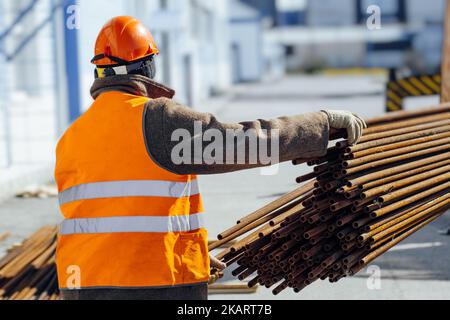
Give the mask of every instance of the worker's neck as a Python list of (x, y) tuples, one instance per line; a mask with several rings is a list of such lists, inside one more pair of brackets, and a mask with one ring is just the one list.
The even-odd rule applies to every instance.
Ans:
[(102, 93), (112, 91), (117, 91), (152, 98), (158, 98), (162, 97), (171, 98), (175, 95), (175, 91), (146, 77), (139, 75), (120, 75), (118, 76), (114, 76), (98, 79), (95, 80), (91, 88), (91, 96), (95, 99)]

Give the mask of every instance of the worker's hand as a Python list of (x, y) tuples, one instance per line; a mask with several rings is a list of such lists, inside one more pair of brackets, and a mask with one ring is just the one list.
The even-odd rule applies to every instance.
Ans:
[(211, 269), (214, 269), (220, 271), (224, 270), (226, 268), (226, 264), (222, 262), (215, 257), (211, 255), (209, 256), (210, 260), (210, 265)]
[(346, 129), (348, 137), (348, 142), (352, 145), (357, 143), (361, 137), (363, 132), (363, 129), (367, 128), (365, 121), (360, 117), (352, 112), (339, 110), (322, 110), (328, 116), (329, 124), (331, 129)]
[(214, 270), (214, 274), (212, 271), (209, 277), (208, 283), (209, 285), (213, 284), (217, 281), (223, 277), (223, 272), (221, 272)]
[(209, 284), (211, 284), (215, 282), (223, 276), (223, 273), (220, 271), (222, 271), (226, 268), (226, 264), (222, 262), (213, 256), (209, 255), (210, 261), (210, 265), (211, 271), (209, 280)]

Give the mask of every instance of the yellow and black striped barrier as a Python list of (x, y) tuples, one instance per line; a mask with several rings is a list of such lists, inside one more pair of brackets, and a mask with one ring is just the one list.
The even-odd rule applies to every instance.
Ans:
[(388, 82), (386, 89), (386, 109), (388, 112), (402, 110), (403, 108), (403, 100), (407, 97), (413, 97), (435, 95), (439, 95), (441, 92), (441, 74), (431, 75), (413, 76), (393, 81)]

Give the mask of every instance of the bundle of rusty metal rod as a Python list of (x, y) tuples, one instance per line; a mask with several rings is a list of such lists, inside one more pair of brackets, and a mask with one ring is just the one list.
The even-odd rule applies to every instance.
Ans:
[(48, 226), (42, 228), (22, 243), (11, 248), (5, 257), (0, 260), (0, 300), (57, 300), (59, 296), (55, 265), (54, 260), (55, 253), (57, 228)]
[[(210, 250), (242, 236), (236, 243), (219, 253), (217, 257), (229, 265), (237, 262), (238, 267), (231, 273), (241, 280), (249, 278), (249, 287), (260, 284), (268, 288), (275, 286), (273, 293), (277, 294), (289, 287), (298, 292), (318, 279), (334, 282), (357, 273), (379, 256), (444, 213), (450, 205), (450, 104), (412, 112), (400, 112), (367, 121), (369, 125), (359, 143), (350, 147), (345, 140), (337, 141), (336, 145), (329, 149), (326, 156), (308, 161), (308, 165), (314, 167), (312, 172), (297, 178), (297, 182), (304, 184), (300, 187), (239, 220), (236, 225), (218, 235), (219, 240), (210, 246)], [(294, 164), (305, 163), (300, 158)]]

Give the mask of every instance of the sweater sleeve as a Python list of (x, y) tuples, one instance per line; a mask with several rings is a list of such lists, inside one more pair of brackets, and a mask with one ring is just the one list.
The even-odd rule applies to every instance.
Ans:
[(272, 165), (278, 163), (300, 158), (311, 158), (325, 155), (328, 144), (330, 130), (327, 117), (324, 113), (320, 112), (280, 118), (269, 120), (258, 120), (235, 123), (221, 123), (213, 114), (197, 112), (174, 101), (166, 98), (152, 99), (147, 103), (144, 114), (144, 132), (147, 149), (152, 159), (162, 167), (171, 172), (178, 174), (217, 174)]

